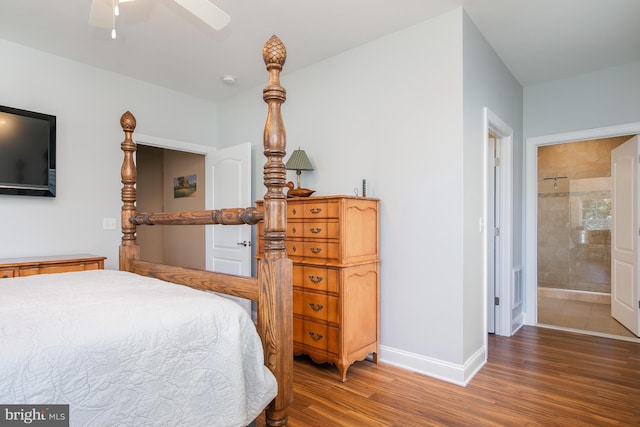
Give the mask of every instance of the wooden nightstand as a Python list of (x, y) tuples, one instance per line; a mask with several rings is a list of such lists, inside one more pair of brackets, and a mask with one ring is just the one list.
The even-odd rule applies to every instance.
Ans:
[(65, 272), (89, 270), (103, 269), (105, 257), (86, 254), (78, 254), (76, 255), (68, 255), (18, 258), (10, 258), (0, 259), (0, 278), (4, 278), (26, 276), (41, 274), (60, 273)]

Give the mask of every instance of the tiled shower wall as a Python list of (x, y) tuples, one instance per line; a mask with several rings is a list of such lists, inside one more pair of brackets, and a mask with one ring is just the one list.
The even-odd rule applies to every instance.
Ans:
[(538, 147), (538, 285), (544, 287), (610, 293), (610, 208), (611, 186), (610, 151), (630, 138), (627, 136)]

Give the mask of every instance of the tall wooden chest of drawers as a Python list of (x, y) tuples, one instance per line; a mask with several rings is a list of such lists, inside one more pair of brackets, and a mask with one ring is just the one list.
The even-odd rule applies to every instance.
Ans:
[[(372, 354), (373, 361), (377, 363), (379, 352), (379, 278), (380, 270), (379, 247), (379, 200), (375, 199), (349, 196), (325, 196), (305, 198), (287, 198), (287, 253), (293, 264), (293, 312), (294, 354), (308, 354), (317, 363), (329, 362), (337, 365), (342, 382), (346, 380), (347, 370), (351, 364)], [(258, 239), (257, 256), (262, 258), (264, 249), (263, 231), (264, 223), (258, 225)], [(262, 210), (263, 202), (257, 201), (257, 207)]]

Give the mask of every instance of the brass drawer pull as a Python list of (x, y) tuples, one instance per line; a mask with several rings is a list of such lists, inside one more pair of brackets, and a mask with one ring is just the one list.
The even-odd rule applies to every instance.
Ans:
[(309, 280), (314, 283), (320, 283), (323, 279), (323, 277), (321, 276), (315, 276), (311, 275), (307, 277), (309, 278)]
[(317, 334), (313, 332), (309, 332), (310, 337), (315, 341), (318, 341), (322, 339), (323, 337), (323, 335), (318, 333), (319, 334)]
[(296, 209), (295, 208), (293, 209), (292, 210), (293, 215), (296, 215), (297, 213)]
[(293, 227), (292, 229), (292, 233), (295, 234), (297, 233), (297, 231), (296, 227)]
[(295, 252), (297, 251), (297, 247), (295, 246), (292, 247), (292, 252), (296, 253)]
[(314, 254), (318, 254), (320, 253), (322, 249), (320, 248), (310, 248), (310, 251)]
[(309, 231), (314, 234), (317, 234), (321, 232), (322, 230), (323, 229), (317, 227), (315, 228), (310, 228)]
[(323, 305), (321, 304), (309, 303), (309, 305), (313, 311), (319, 311), (323, 309)]
[(321, 208), (311, 208), (310, 211), (310, 213), (315, 214), (319, 214), (322, 210)]

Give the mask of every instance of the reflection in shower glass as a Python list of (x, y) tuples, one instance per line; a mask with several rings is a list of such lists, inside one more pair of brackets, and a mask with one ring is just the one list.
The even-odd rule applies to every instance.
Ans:
[(581, 209), (582, 227), (586, 230), (611, 230), (611, 198), (600, 198), (598, 199), (586, 199), (581, 201)]

